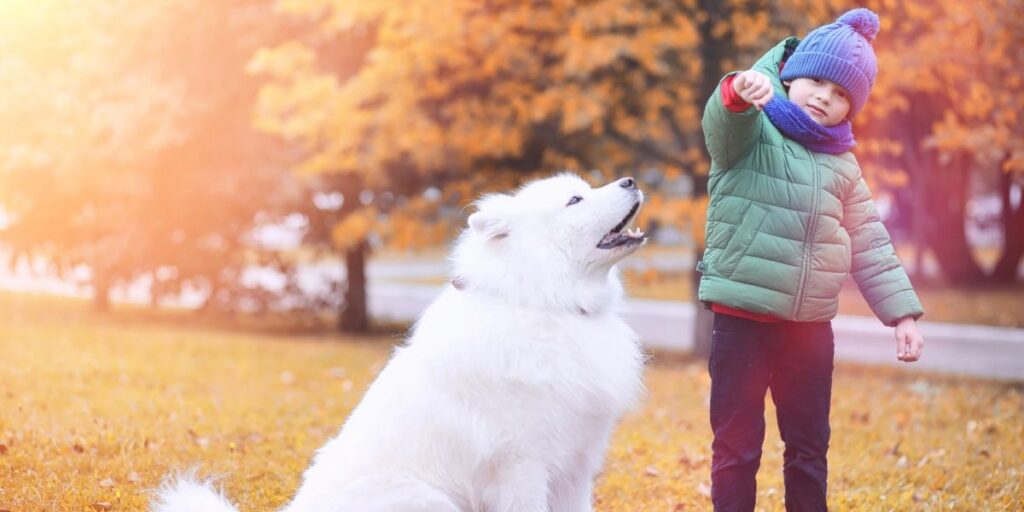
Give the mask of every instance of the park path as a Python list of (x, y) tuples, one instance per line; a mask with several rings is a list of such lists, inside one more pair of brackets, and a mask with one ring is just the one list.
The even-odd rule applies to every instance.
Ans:
[[(1024, 329), (921, 321), (920, 330), (927, 341), (922, 360), (910, 365), (896, 360), (894, 331), (872, 317), (841, 315), (833, 319), (836, 347), (836, 360), (842, 361), (899, 366), (914, 371), (929, 371), (1010, 380), (1024, 380)], [(691, 302), (630, 299), (625, 302), (623, 312), (626, 321), (636, 330), (645, 346), (654, 349), (683, 352), (693, 349), (693, 324), (696, 306)], [(444, 286), (372, 281), (368, 293), (370, 314), (376, 318), (405, 322), (415, 319)]]

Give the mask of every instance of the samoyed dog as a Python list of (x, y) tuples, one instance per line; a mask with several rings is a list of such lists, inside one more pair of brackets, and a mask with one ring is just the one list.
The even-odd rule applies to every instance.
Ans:
[[(645, 243), (644, 233), (628, 228), (644, 198), (631, 177), (594, 189), (577, 176), (565, 174), (529, 183), (513, 194), (488, 195), (480, 200), (454, 250), (452, 281), (418, 319), (406, 343), (396, 350), (337, 435), (317, 452), (294, 499), (283, 509), (287, 512), (570, 512), (592, 511), (592, 487), (616, 421), (642, 391), (643, 355), (636, 335), (615, 312), (623, 291), (613, 265)], [(236, 509), (208, 483), (182, 477), (165, 485), (152, 506), (157, 512), (224, 512)]]

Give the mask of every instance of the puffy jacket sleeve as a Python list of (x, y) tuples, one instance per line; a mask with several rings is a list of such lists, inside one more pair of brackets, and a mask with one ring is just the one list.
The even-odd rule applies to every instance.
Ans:
[(748, 108), (742, 112), (736, 113), (731, 112), (723, 105), (721, 86), (721, 80), (706, 105), (702, 122), (702, 128), (705, 136), (705, 140), (715, 168), (728, 169), (736, 160), (750, 152), (756, 144), (761, 128), (762, 119), (761, 112), (753, 107)]
[(923, 315), (923, 308), (910, 280), (895, 253), (889, 233), (881, 221), (866, 183), (861, 176), (844, 203), (843, 225), (850, 235), (852, 251), (852, 274), (863, 296), (877, 317), (887, 326), (894, 326), (900, 319), (910, 316), (916, 319)]

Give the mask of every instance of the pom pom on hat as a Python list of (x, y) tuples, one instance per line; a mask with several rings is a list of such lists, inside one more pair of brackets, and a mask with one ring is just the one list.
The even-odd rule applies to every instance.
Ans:
[(841, 15), (836, 21), (840, 23), (848, 25), (852, 28), (869, 42), (873, 41), (879, 31), (880, 25), (879, 17), (871, 10), (864, 8), (855, 8)]

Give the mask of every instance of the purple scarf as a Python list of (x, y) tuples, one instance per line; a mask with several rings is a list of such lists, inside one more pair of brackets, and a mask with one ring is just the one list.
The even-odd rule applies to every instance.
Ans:
[(856, 145), (853, 135), (850, 121), (846, 120), (832, 127), (826, 127), (818, 123), (799, 107), (788, 99), (775, 95), (764, 107), (763, 111), (775, 127), (787, 137), (799, 143), (812, 151), (826, 153), (835, 155), (847, 152)]

